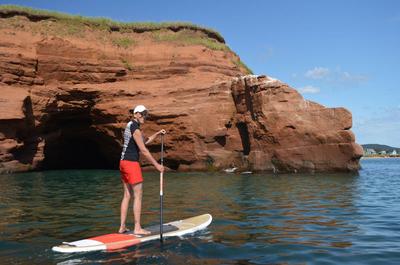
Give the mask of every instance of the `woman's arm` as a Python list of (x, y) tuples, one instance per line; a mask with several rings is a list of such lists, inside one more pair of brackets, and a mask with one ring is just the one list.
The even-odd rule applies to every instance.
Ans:
[(157, 162), (153, 157), (149, 151), (146, 147), (143, 141), (143, 137), (141, 131), (139, 130), (135, 130), (134, 134), (133, 132), (133, 137), (140, 150), (140, 151), (146, 158), (149, 162), (151, 162), (158, 171), (162, 172), (164, 171), (164, 167)]
[(159, 131), (149, 137), (145, 143), (145, 145), (149, 144), (151, 142), (160, 134), (164, 134), (167, 132), (163, 129)]

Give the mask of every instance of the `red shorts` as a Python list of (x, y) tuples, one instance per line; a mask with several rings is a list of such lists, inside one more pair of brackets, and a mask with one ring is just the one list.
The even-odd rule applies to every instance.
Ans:
[(135, 184), (143, 182), (142, 172), (140, 167), (139, 162), (136, 161), (120, 160), (120, 166), (121, 178), (124, 183), (133, 184)]

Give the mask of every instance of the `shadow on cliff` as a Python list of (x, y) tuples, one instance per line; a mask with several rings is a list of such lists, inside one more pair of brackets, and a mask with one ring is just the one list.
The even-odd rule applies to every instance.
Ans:
[[(119, 143), (100, 129), (102, 125), (116, 122), (116, 117), (102, 115), (102, 113), (94, 110), (94, 103), (97, 93), (80, 93), (78, 99), (86, 104), (77, 104), (64, 108), (56, 108), (53, 112), (54, 106), (49, 106), (49, 114), (41, 129), (45, 139), (44, 158), (42, 169), (117, 169), (121, 147)], [(69, 103), (78, 97), (75, 93), (69, 97), (57, 97), (57, 100)]]
[(28, 164), (32, 165), (35, 157), (37, 153), (40, 140), (35, 132), (35, 127), (33, 111), (31, 98), (29, 96), (24, 99), (23, 106), (23, 112), (25, 116), (24, 120), (19, 121), (19, 127), (18, 125), (14, 136), (20, 144), (16, 146), (11, 153), (12, 153), (15, 159), (23, 164)]
[[(119, 155), (119, 145), (107, 139), (94, 129), (90, 128), (89, 124), (84, 119), (69, 128), (63, 127), (47, 136), (46, 143), (44, 150), (44, 159), (42, 168), (47, 170), (50, 169), (115, 169), (118, 167)], [(118, 152), (114, 151), (118, 148)]]

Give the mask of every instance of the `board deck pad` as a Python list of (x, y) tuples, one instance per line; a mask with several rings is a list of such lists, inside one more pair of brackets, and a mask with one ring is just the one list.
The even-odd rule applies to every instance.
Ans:
[[(152, 233), (148, 235), (158, 235), (160, 232), (160, 225), (155, 225), (151, 226), (144, 229), (151, 232)], [(179, 228), (175, 226), (168, 224), (164, 224), (162, 230), (163, 228), (163, 233), (166, 233), (179, 230)], [(126, 233), (128, 234), (135, 234), (132, 232), (133, 231)], [(147, 234), (146, 236), (148, 236)]]
[[(71, 242), (64, 242), (60, 245), (52, 247), (52, 250), (56, 252), (67, 253), (81, 252), (105, 250), (115, 250), (131, 246), (153, 240), (160, 239), (160, 228), (159, 224), (144, 228), (152, 233), (148, 235), (135, 235), (132, 231), (125, 233), (113, 233), (89, 238)], [(163, 224), (163, 237), (165, 238), (175, 236), (181, 236), (192, 233), (205, 228), (212, 222), (212, 217), (209, 213), (181, 220)]]

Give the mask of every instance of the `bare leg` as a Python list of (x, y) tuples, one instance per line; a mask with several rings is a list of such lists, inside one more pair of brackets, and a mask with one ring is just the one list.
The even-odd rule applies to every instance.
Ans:
[(128, 183), (123, 183), (124, 195), (121, 204), (121, 221), (119, 231), (119, 233), (126, 231), (126, 220), (129, 204), (129, 202), (131, 198), (132, 193), (132, 189), (131, 185), (127, 184)]
[(133, 205), (134, 219), (134, 225), (135, 223), (134, 232), (136, 234), (150, 234), (150, 232), (146, 230), (142, 229), (140, 221), (141, 217), (142, 196), (142, 187), (143, 187), (142, 183), (138, 183), (138, 184), (132, 186), (134, 193), (134, 201)]

